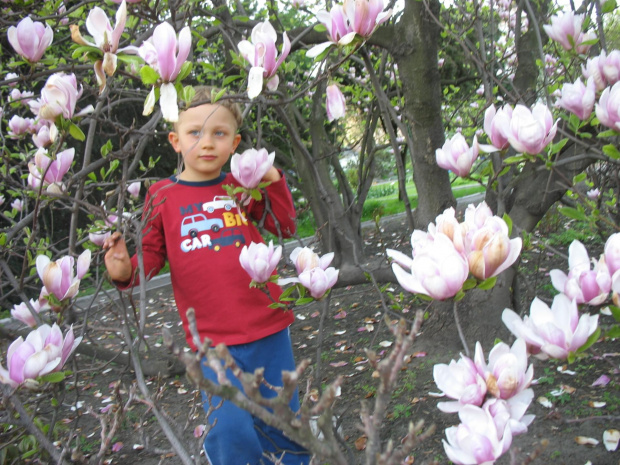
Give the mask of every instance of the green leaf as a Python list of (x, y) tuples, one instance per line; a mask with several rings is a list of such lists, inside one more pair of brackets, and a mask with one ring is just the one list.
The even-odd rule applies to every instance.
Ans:
[(597, 138), (607, 138), (614, 137), (618, 135), (618, 132), (612, 129), (608, 129), (610, 130), (603, 131), (597, 134)]
[(526, 158), (522, 155), (516, 155), (518, 156), (507, 157), (504, 161), (505, 164), (514, 164), (522, 162), (526, 160)]
[(192, 65), (193, 66), (191, 61), (186, 61), (182, 66), (180, 71), (175, 80), (175, 82), (179, 82), (186, 78), (190, 73), (192, 69)]
[(565, 138), (554, 144), (552, 144), (551, 149), (551, 154), (555, 154), (559, 152), (565, 146), (569, 139)]
[(7, 237), (6, 233), (0, 233), (0, 246), (2, 246), (6, 245), (6, 241)]
[(227, 86), (231, 83), (242, 78), (242, 76), (238, 75), (230, 75), (232, 76), (228, 76), (223, 80), (222, 85), (222, 86), (226, 87)]
[(612, 144), (608, 144), (608, 145), (603, 146), (602, 151), (603, 149), (603, 153), (613, 159), (620, 159), (620, 152), (616, 147), (616, 146)]
[(156, 83), (161, 76), (151, 67), (145, 64), (140, 70), (140, 75), (142, 82), (146, 85), (152, 85)]
[(620, 327), (619, 325), (615, 325), (606, 331), (606, 337), (611, 338), (619, 338), (620, 336)]
[(77, 140), (80, 141), (84, 141), (85, 139), (85, 135), (81, 129), (76, 125), (76, 124), (72, 123), (69, 127), (69, 131), (72, 137)]
[(23, 454), (22, 454), (21, 458), (24, 459), (25, 459), (32, 456), (33, 455), (38, 452), (38, 448), (34, 448), (34, 449), (28, 451)]
[(217, 92), (215, 92), (215, 89), (213, 89), (211, 97), (211, 102), (214, 103), (218, 101), (226, 92), (226, 90), (227, 89), (223, 88)]
[(311, 297), (307, 297), (303, 298), (299, 298), (296, 302), (297, 307), (298, 306), (314, 302), (315, 299)]
[(247, 22), (251, 19), (247, 16), (234, 16), (233, 19), (241, 22)]
[(65, 373), (63, 372), (52, 372), (54, 373), (49, 373), (38, 378), (40, 382), (47, 383), (58, 383), (64, 380), (65, 378)]
[(570, 218), (582, 221), (587, 221), (587, 218), (584, 212), (574, 208), (570, 207), (559, 207), (558, 210), (561, 214)]
[(314, 30), (318, 32), (326, 32), (327, 30), (325, 26), (321, 23), (314, 26)]
[(577, 184), (583, 181), (587, 178), (587, 174), (584, 172), (585, 173), (581, 173), (573, 177), (573, 185), (576, 184)]
[(275, 302), (277, 303), (273, 303), (269, 305), (268, 304), (268, 308), (273, 309), (283, 308), (286, 309), (287, 307), (286, 305), (279, 303)]
[(612, 314), (612, 315), (617, 322), (620, 322), (620, 308), (613, 305), (611, 305), (607, 308), (609, 308)]
[(463, 292), (464, 291), (472, 289), (475, 287), (476, 287), (477, 281), (474, 279), (467, 279), (464, 283), (462, 287)]
[(497, 280), (497, 277), (491, 277), (481, 282), (478, 286), (479, 289), (486, 290), (492, 289), (495, 285)]
[(188, 105), (191, 103), (195, 95), (195, 90), (193, 86), (190, 85), (188, 86), (183, 87), (183, 89), (181, 97), (184, 102)]
[(604, 14), (613, 12), (616, 8), (617, 4), (616, 0), (607, 0), (602, 6), (601, 13)]
[(580, 347), (577, 351), (579, 353), (583, 352), (586, 350), (596, 342), (599, 338), (601, 334), (601, 330), (599, 326), (594, 333), (590, 336), (584, 345)]
[(457, 294), (454, 297), (454, 301), (457, 302), (461, 300), (465, 297), (465, 293), (463, 290), (459, 290)]
[(102, 56), (102, 53), (100, 49), (96, 47), (86, 45), (84, 46), (80, 46), (76, 47), (72, 54), (72, 58), (74, 59), (78, 59), (80, 57), (85, 54), (94, 54), (98, 56)]
[(513, 223), (510, 217), (507, 213), (504, 213), (503, 217), (502, 217), (508, 227), (508, 235), (510, 236), (512, 232)]
[(253, 199), (257, 201), (259, 201), (262, 199), (262, 195), (260, 190), (258, 189), (252, 189), (251, 191), (250, 189), (250, 194)]
[(295, 291), (296, 287), (297, 286), (290, 286), (283, 291), (280, 297), (280, 300), (287, 298)]
[(103, 146), (102, 144), (100, 151), (103, 158), (105, 158), (112, 149), (113, 147), (112, 141), (109, 139)]

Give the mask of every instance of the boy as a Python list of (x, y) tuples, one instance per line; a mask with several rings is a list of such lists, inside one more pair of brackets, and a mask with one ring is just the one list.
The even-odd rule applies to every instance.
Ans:
[[(243, 120), (238, 104), (225, 100), (209, 104), (212, 88), (199, 86), (189, 108), (181, 112), (178, 121), (169, 135), (169, 141), (176, 152), (182, 154), (184, 167), (180, 174), (160, 181), (150, 188), (146, 197), (144, 214), (147, 222), (143, 232), (143, 252), (145, 276), (154, 276), (168, 259), (172, 284), (176, 302), (190, 347), (196, 349), (189, 331), (186, 310), (192, 306), (195, 310), (198, 330), (202, 338), (209, 337), (214, 344), (225, 343), (243, 371), (253, 372), (257, 367), (265, 367), (265, 379), (273, 385), (282, 385), (281, 371), (295, 369), (288, 327), (293, 321), (293, 313), (267, 307), (272, 301), (261, 290), (248, 288), (251, 280), (239, 263), (240, 248), (253, 242), (264, 242), (256, 227), (240, 213), (221, 186), (228, 184), (239, 185), (232, 176), (221, 171), (242, 138), (237, 132)], [(215, 410), (209, 420), (217, 422), (205, 439), (204, 448), (211, 465), (263, 464), (264, 453), (272, 452), (279, 456), (285, 451), (283, 464), (308, 464), (309, 457), (306, 451), (283, 435), (230, 402), (224, 402), (221, 408)], [(266, 213), (264, 225), (268, 231), (288, 237), (295, 231), (295, 212), (290, 192), (281, 173), (273, 166), (262, 180), (272, 183), (266, 188), (272, 213)], [(121, 233), (115, 233), (104, 243), (106, 267), (111, 278), (123, 290), (137, 284), (137, 256), (130, 258)], [(260, 220), (265, 212), (265, 203), (252, 201), (245, 209), (252, 219)], [(204, 377), (217, 382), (215, 374), (209, 367), (203, 366)], [(270, 285), (270, 294), (277, 299), (282, 291), (277, 285)], [(296, 395), (290, 406), (295, 412), (299, 407), (299, 399)], [(221, 400), (214, 396), (211, 402), (215, 407)], [(233, 375), (230, 380), (241, 389)], [(203, 394), (207, 411), (208, 398)]]

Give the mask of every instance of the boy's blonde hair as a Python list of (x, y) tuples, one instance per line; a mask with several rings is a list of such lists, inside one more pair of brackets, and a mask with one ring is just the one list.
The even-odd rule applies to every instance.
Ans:
[[(194, 86), (195, 93), (189, 105), (180, 111), (182, 111), (199, 105), (212, 103), (212, 97), (221, 90), (213, 86)], [(238, 128), (242, 126), (243, 118), (240, 105), (227, 97), (226, 93), (215, 103), (229, 110), (234, 117)]]

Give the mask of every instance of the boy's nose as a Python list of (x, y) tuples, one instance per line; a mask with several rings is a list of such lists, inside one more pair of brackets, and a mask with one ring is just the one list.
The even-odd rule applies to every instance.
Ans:
[(210, 135), (206, 133), (202, 135), (200, 142), (203, 147), (210, 147), (212, 144), (212, 139)]

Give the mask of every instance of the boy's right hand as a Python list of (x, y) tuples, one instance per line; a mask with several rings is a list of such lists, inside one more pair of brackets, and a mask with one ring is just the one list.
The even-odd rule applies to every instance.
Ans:
[(104, 258), (106, 268), (112, 280), (117, 281), (122, 283), (126, 283), (130, 281), (132, 277), (132, 266), (126, 243), (120, 232), (114, 232), (111, 236), (106, 239), (103, 244), (103, 249), (107, 251)]

